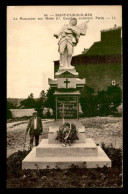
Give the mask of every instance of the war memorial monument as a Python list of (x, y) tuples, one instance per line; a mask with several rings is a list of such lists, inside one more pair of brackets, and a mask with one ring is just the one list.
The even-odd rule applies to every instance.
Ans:
[[(87, 28), (87, 22), (82, 23), (81, 25), (77, 26), (77, 20), (73, 17), (68, 25), (64, 25), (60, 31), (53, 36), (59, 39), (58, 46), (58, 50), (60, 54), (60, 65), (58, 70), (55, 74), (55, 79), (49, 79), (48, 82), (51, 88), (55, 89), (54, 95), (55, 97), (55, 120), (49, 128), (48, 135), (48, 139), (43, 139), (38, 146), (33, 148), (32, 150), (25, 158), (22, 162), (22, 169), (45, 169), (48, 167), (49, 169), (56, 168), (66, 169), (71, 167), (71, 165), (76, 165), (82, 168), (95, 168), (99, 167), (101, 168), (105, 166), (111, 167), (111, 161), (105, 153), (101, 147), (96, 145), (92, 138), (86, 138), (86, 129), (79, 120), (79, 104), (80, 90), (86, 83), (86, 79), (79, 79), (79, 74), (76, 70), (74, 66), (71, 65), (73, 50), (79, 41), (80, 36), (85, 35)], [(65, 123), (69, 123), (70, 130), (72, 126), (75, 126), (77, 130), (77, 139), (73, 143), (64, 145), (63, 143), (56, 139), (59, 130), (62, 125), (63, 127)]]

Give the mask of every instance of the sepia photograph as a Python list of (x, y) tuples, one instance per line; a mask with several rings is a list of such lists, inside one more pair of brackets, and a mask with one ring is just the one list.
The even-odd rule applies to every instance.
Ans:
[(6, 184), (6, 188), (123, 188), (123, 75), (122, 44), (122, 5), (63, 5), (15, 6), (6, 6), (7, 46), (7, 97), (6, 101), (7, 109), (6, 150), (7, 177)]

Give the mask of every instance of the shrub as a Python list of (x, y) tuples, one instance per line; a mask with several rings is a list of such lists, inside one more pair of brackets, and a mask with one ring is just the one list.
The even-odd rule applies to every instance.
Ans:
[(7, 111), (7, 119), (11, 119), (12, 118), (12, 114), (10, 110), (8, 108)]
[(116, 149), (118, 148), (114, 148), (112, 144), (109, 146), (107, 148), (103, 142), (101, 145), (102, 148), (108, 156), (112, 161), (112, 167), (117, 167), (119, 169), (123, 168), (122, 167), (122, 149), (120, 148)]
[(10, 156), (7, 158), (7, 171), (15, 172), (16, 171), (21, 170), (22, 166), (22, 160), (27, 156), (30, 151), (25, 151), (27, 150), (22, 151), (18, 150), (20, 151), (14, 153)]
[(114, 85), (110, 85), (109, 87), (108, 85), (106, 92), (105, 90), (99, 91), (96, 95), (94, 89), (87, 86), (86, 86), (83, 88), (81, 90), (80, 102), (81, 106), (84, 116), (105, 116), (112, 115), (119, 116), (117, 108), (121, 103), (122, 101), (122, 93), (121, 89), (118, 85), (112, 86)]

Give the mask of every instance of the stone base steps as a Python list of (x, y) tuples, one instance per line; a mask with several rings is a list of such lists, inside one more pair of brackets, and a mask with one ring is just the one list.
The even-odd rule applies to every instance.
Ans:
[(70, 147), (68, 143), (66, 146), (67, 147), (63, 147), (62, 143), (54, 144), (48, 144), (48, 139), (45, 139), (41, 141), (41, 142), (36, 149), (36, 156), (39, 157), (45, 157), (49, 156), (54, 157), (54, 155), (59, 157), (76, 156), (74, 157), (83, 156), (96, 156), (97, 154), (97, 147), (94, 142), (91, 138), (87, 138), (89, 139), (86, 139), (86, 143), (73, 143)]
[[(79, 148), (80, 151), (80, 144), (74, 144), (70, 147), (68, 146), (64, 147), (63, 148), (61, 144), (59, 145), (53, 144), (54, 148), (53, 146), (52, 150), (48, 150), (49, 147), (50, 149), (51, 144), (47, 144), (45, 140), (45, 145), (46, 143), (44, 150), (48, 152), (50, 154), (46, 154), (46, 152), (43, 152), (44, 153), (40, 155), (39, 150), (42, 149), (43, 151), (42, 143), (44, 146), (44, 142), (42, 142), (29, 153), (22, 162), (22, 169), (44, 169), (48, 168), (51, 169), (56, 168), (67, 169), (71, 167), (71, 165), (77, 165), (81, 168), (95, 168), (100, 167), (101, 169), (105, 165), (109, 167), (111, 167), (111, 161), (100, 146), (96, 146), (93, 143), (93, 146), (90, 145), (90, 150), (90, 152), (92, 147), (95, 146), (95, 148), (97, 154), (95, 156), (93, 152), (88, 155), (85, 154), (85, 153), (89, 147), (89, 144), (88, 146), (85, 142), (85, 145), (81, 144), (81, 148), (82, 150), (84, 145), (84, 151), (82, 155), (80, 155), (77, 151), (77, 154), (75, 149)], [(59, 155), (57, 155), (57, 151), (59, 148), (62, 152), (61, 156)], [(76, 154), (72, 154), (73, 148)], [(89, 143), (89, 139), (87, 139), (88, 144)], [(66, 152), (70, 154), (68, 154), (66, 156)], [(60, 151), (59, 154), (61, 153)], [(72, 152), (71, 150), (72, 148)]]

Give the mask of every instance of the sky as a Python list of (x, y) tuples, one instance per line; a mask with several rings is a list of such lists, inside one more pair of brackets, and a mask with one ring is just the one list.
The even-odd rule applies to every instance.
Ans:
[(100, 31), (106, 29), (113, 28), (116, 23), (117, 26), (122, 26), (122, 6), (7, 6), (7, 97), (14, 98), (27, 98), (30, 93), (33, 93), (35, 98), (39, 97), (41, 91), (43, 90), (47, 91), (49, 87), (48, 82), (48, 78), (54, 79), (54, 61), (59, 60), (58, 45), (58, 40), (53, 35), (59, 31), (64, 24), (68, 24), (71, 17), (75, 17), (78, 21), (77, 23), (78, 25), (88, 20), (89, 19), (87, 32), (85, 36), (81, 36), (78, 45), (74, 49), (73, 55), (81, 54), (84, 48), (89, 49), (94, 42), (100, 41)]

